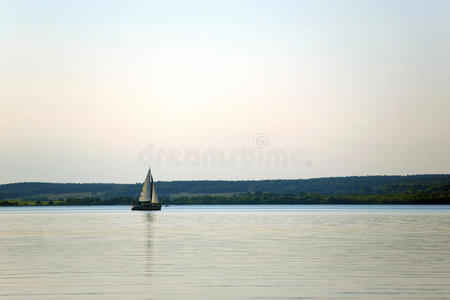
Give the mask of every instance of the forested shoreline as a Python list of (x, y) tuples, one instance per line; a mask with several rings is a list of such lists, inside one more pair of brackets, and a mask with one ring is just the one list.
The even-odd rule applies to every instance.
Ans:
[[(258, 192), (254, 193), (239, 194), (231, 196), (210, 195), (192, 196), (185, 196), (173, 198), (161, 197), (161, 203), (164, 205), (238, 205), (279, 204), (331, 204), (335, 205), (344, 204), (385, 204), (438, 205), (450, 205), (450, 195), (447, 193), (438, 193), (426, 194), (422, 193), (381, 195), (342, 195), (328, 196), (302, 193), (298, 195), (288, 194), (274, 194)], [(18, 202), (10, 201), (0, 201), (0, 206), (69, 206), (92, 205), (128, 205), (137, 200), (137, 198), (125, 196), (104, 200), (93, 197), (77, 198), (73, 198), (54, 200), (43, 198)]]
[[(377, 176), (343, 177), (287, 180), (233, 181), (184, 181), (156, 182), (156, 188), (164, 205), (209, 204), (431, 204), (450, 204), (450, 175), (410, 175), (408, 176)], [(61, 205), (128, 205), (137, 200), (141, 189), (141, 184), (65, 183), (16, 183), (0, 185), (0, 206)]]

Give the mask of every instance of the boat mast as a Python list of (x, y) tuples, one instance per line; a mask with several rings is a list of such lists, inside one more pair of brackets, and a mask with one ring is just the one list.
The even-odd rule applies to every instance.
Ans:
[(151, 173), (151, 168), (149, 165), (149, 172), (148, 172), (150, 176), (150, 193), (149, 197), (150, 199), (150, 203), (152, 202), (153, 188), (153, 179)]

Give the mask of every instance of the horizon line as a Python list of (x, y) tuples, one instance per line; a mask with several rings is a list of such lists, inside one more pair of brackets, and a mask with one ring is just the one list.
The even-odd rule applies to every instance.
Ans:
[[(228, 179), (230, 180), (222, 179), (202, 179), (180, 180), (159, 180), (154, 182), (189, 182), (210, 181), (223, 182), (254, 181), (276, 181), (281, 180), (288, 181), (309, 180), (320, 179), (343, 178), (366, 177), (397, 177), (420, 176), (450, 176), (450, 173), (418, 173), (416, 174), (407, 174), (399, 175), (401, 174), (394, 175), (390, 174), (390, 175), (385, 174), (383, 175), (379, 174), (375, 175), (360, 175), (338, 176), (310, 177), (308, 178), (285, 178), (263, 179)], [(106, 182), (57, 182), (35, 181), (20, 181), (16, 182), (0, 183), (0, 187), (2, 185), (32, 183), (59, 184), (115, 184), (119, 185), (136, 184), (141, 184), (141, 182), (128, 183)]]

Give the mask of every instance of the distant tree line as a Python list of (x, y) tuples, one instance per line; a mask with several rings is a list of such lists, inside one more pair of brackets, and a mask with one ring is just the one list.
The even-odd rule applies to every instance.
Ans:
[[(447, 189), (450, 184), (450, 175), (411, 175), (407, 176), (362, 176), (283, 180), (233, 181), (159, 181), (155, 183), (159, 195), (172, 198), (178, 194), (212, 194), (229, 193), (241, 194), (261, 192), (270, 194), (289, 195), (287, 194), (298, 195), (299, 193), (316, 194), (324, 196), (358, 196), (389, 195), (407, 193), (424, 192), (428, 193), (438, 189)], [(44, 197), (51, 194), (56, 195), (68, 194), (62, 198), (70, 198), (71, 194), (90, 193), (90, 198), (98, 198), (102, 201), (126, 196), (133, 197), (138, 197), (141, 190), (142, 184), (81, 183), (51, 183), (29, 182), (27, 183), (17, 183), (0, 185), (0, 200), (5, 200)]]
[(187, 197), (180, 197), (169, 199), (164, 199), (164, 204), (182, 205), (183, 204), (189, 205), (196, 204), (222, 205), (231, 204), (337, 204), (413, 204), (436, 205), (450, 205), (450, 193), (444, 194), (434, 193), (436, 194), (410, 193), (378, 195), (337, 195), (329, 196), (325, 195), (301, 193), (296, 195), (292, 194), (276, 194), (258, 192), (254, 193), (248, 193), (237, 195), (232, 197), (213, 195), (214, 196), (207, 195)]
[[(323, 195), (312, 193), (301, 192), (297, 194), (288, 193), (282, 194), (277, 194), (260, 192), (236, 194), (232, 195), (203, 195), (172, 197), (162, 196), (160, 199), (163, 205), (194, 205), (205, 204), (209, 205), (248, 204), (415, 204), (438, 205), (450, 205), (450, 185), (444, 185), (442, 186), (437, 186), (433, 189), (428, 188), (420, 191), (412, 191), (390, 194), (366, 195)], [(0, 201), (0, 206), (27, 205), (68, 205), (72, 206), (77, 205), (128, 205), (137, 200), (138, 197), (124, 196), (107, 199), (103, 199), (96, 197), (91, 197), (60, 199), (55, 201), (41, 198), (34, 199), (30, 199), (20, 202)]]
[(109, 199), (103, 199), (96, 197), (71, 198), (54, 200), (44, 197), (23, 199), (19, 201), (8, 201), (4, 200), (0, 201), (0, 206), (71, 206), (94, 205), (128, 205), (137, 199), (129, 196), (123, 196)]

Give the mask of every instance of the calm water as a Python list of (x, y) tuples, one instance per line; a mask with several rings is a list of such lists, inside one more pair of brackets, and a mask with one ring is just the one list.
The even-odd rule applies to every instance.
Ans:
[(448, 299), (450, 295), (450, 207), (401, 206), (180, 206), (164, 207), (162, 212), (132, 212), (126, 207), (0, 208), (0, 299), (194, 299), (198, 300), (243, 299)]

